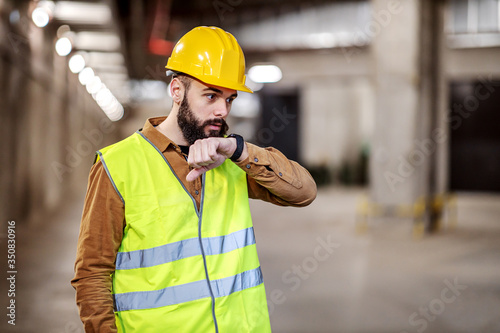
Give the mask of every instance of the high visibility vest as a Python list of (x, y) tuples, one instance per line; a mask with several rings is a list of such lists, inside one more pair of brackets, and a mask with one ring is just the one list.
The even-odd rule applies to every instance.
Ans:
[(271, 332), (265, 292), (261, 270), (257, 254), (248, 200), (246, 173), (229, 160), (203, 175), (199, 210), (195, 200), (179, 180), (162, 153), (139, 131), (126, 139), (96, 152), (124, 204), (126, 224), (122, 241), (116, 259), (116, 269), (113, 275), (112, 291), (115, 304), (115, 315), (118, 332), (218, 332), (222, 333), (247, 332)]

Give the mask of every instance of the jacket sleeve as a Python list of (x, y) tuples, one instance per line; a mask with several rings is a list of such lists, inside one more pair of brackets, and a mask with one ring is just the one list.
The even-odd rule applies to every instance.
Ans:
[(249, 197), (255, 199), (259, 199), (270, 202), (277, 205), (301, 207), (309, 205), (315, 199), (317, 192), (316, 184), (309, 172), (297, 162), (290, 160), (278, 150), (272, 147), (266, 148), (259, 147), (250, 143), (246, 143), (249, 155), (246, 159), (237, 163), (236, 164), (247, 173)]
[(115, 269), (116, 255), (123, 236), (124, 220), (124, 206), (113, 186), (101, 162), (99, 160), (91, 169), (87, 191), (85, 199), (78, 242), (75, 266), (75, 275), (71, 283), (76, 291), (76, 301), (86, 333), (93, 332), (117, 332), (113, 308), (113, 298), (111, 293), (112, 281), (112, 274)]

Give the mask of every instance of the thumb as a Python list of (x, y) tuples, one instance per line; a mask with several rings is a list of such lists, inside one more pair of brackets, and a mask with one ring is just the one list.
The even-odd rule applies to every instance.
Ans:
[(200, 176), (207, 171), (208, 171), (208, 168), (204, 166), (203, 167), (197, 168), (190, 171), (186, 177), (187, 182), (191, 182), (198, 178)]

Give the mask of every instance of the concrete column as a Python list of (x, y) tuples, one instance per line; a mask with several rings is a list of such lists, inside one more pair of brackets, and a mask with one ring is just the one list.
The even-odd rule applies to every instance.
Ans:
[(444, 67), (445, 42), (444, 23), (446, 0), (430, 1), (432, 0), (422, 1), (421, 8), (421, 70), (422, 74), (421, 85), (421, 104), (420, 109), (428, 116), (419, 137), (418, 147), (429, 159), (427, 166), (428, 170), (427, 174), (428, 188), (426, 213), (428, 218), (426, 228), (429, 233), (438, 230), (442, 216), (442, 195), (448, 191), (448, 182), (449, 168), (448, 164), (449, 144), (448, 109), (448, 90)]
[(412, 205), (420, 198), (428, 198), (430, 193), (436, 191), (435, 151), (446, 135), (445, 131), (436, 131), (436, 114), (443, 106), (440, 101), (442, 90), (438, 88), (441, 69), (439, 65), (440, 41), (443, 34), (441, 12), (436, 9), (442, 7), (440, 1), (422, 0), (373, 0), (373, 19), (370, 25), (373, 39), (372, 52), (373, 58), (376, 96), (375, 127), (370, 168), (371, 197), (374, 202), (385, 206)]

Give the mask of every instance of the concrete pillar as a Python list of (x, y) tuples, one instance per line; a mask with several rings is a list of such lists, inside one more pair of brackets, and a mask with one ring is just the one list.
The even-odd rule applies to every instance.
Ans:
[(439, 109), (443, 108), (440, 81), (442, 68), (439, 63), (442, 34), (442, 1), (420, 0), (373, 0), (373, 18), (370, 27), (373, 39), (372, 52), (374, 68), (376, 99), (375, 129), (373, 139), (373, 147), (370, 166), (371, 194), (372, 201), (385, 206), (412, 205), (420, 198), (428, 199), (430, 192), (437, 192), (436, 177), (444, 177), (443, 173), (435, 172), (436, 163), (435, 152), (445, 139), (446, 132), (436, 130), (436, 120)]
[(429, 233), (438, 230), (442, 216), (443, 204), (443, 195), (448, 191), (449, 165), (448, 167), (449, 144), (448, 107), (448, 90), (444, 67), (445, 42), (444, 23), (446, 0), (433, 1), (429, 0), (421, 3), (421, 32), (420, 36), (421, 46), (421, 66), (422, 76), (420, 89), (421, 93), (421, 104), (420, 109), (428, 116), (419, 137), (418, 147), (429, 157), (427, 179), (428, 183), (427, 208), (427, 221), (426, 228)]

